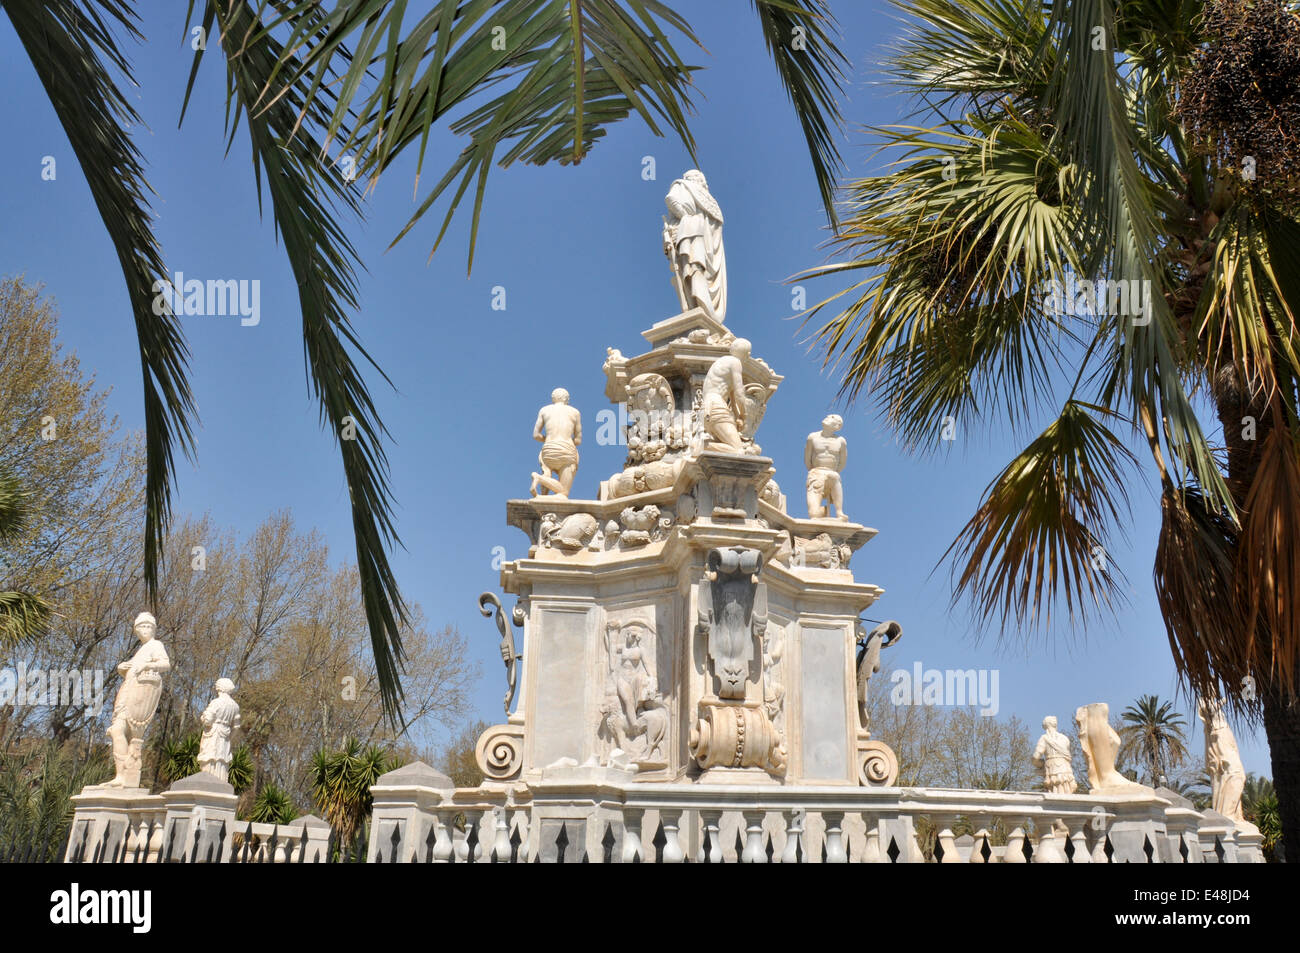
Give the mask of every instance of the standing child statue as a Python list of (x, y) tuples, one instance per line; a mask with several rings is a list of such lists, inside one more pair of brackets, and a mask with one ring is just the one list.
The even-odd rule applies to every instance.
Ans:
[(236, 687), (229, 678), (219, 678), (214, 687), (218, 696), (207, 705), (201, 717), (203, 728), (198, 757), (199, 770), (227, 782), (232, 757), (231, 736), (240, 725), (240, 707), (231, 696)]

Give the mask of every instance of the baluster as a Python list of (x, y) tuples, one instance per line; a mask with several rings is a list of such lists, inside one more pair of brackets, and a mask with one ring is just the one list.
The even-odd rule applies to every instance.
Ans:
[(1095, 829), (1095, 835), (1096, 841), (1092, 853), (1092, 862), (1103, 864), (1111, 862), (1106, 854), (1105, 850), (1107, 839), (1107, 832), (1103, 825), (1100, 829)]
[(434, 810), (434, 831), (435, 841), (432, 858), (432, 863), (452, 863), (454, 854), (454, 819), (458, 811), (454, 808), (440, 808)]
[(660, 814), (665, 840), (662, 856), (662, 863), (684, 863), (685, 857), (678, 836), (680, 821), (683, 813), (683, 809), (661, 809)]
[(989, 831), (985, 828), (981, 828), (975, 833), (971, 854), (969, 858), (970, 863), (986, 864), (992, 857), (991, 852), (987, 859), (985, 853), (986, 848), (991, 851), (991, 845), (989, 842)]
[(1057, 839), (1056, 821), (1048, 821), (1044, 818), (1035, 819), (1036, 828), (1042, 823), (1042, 828), (1033, 859), (1033, 863), (1066, 863), (1068, 859)]
[(511, 842), (515, 847), (514, 863), (527, 863), (531, 858), (529, 852), (529, 835), (531, 828), (527, 810), (521, 809), (516, 809), (512, 826)]
[(1081, 818), (1071, 818), (1068, 824), (1070, 831), (1070, 839), (1074, 848), (1071, 862), (1075, 864), (1092, 863), (1092, 859), (1088, 851), (1086, 833), (1086, 820)]
[(804, 808), (795, 808), (790, 812), (787, 829), (787, 837), (784, 850), (780, 862), (784, 864), (796, 864), (800, 862), (804, 854), (801, 847), (806, 819), (806, 812)]
[(1027, 863), (1023, 850), (1025, 841), (1024, 818), (1017, 817), (1008, 819), (1013, 826), (1009, 835), (1003, 858), (1003, 863), (1020, 864)]
[(704, 841), (701, 847), (699, 861), (704, 863), (717, 864), (724, 863), (720, 832), (720, 823), (723, 811), (716, 809), (700, 809), (700, 815), (703, 829)]
[(506, 812), (503, 806), (492, 807), (491, 814), (495, 828), (495, 836), (490, 859), (497, 863), (509, 863), (511, 856), (511, 846), (509, 838), (509, 826), (506, 819)]
[(937, 833), (937, 843), (942, 849), (942, 855), (939, 862), (943, 864), (961, 863), (960, 853), (955, 842), (955, 837), (953, 832), (947, 824)]
[(744, 811), (742, 815), (746, 828), (746, 836), (745, 847), (739, 860), (743, 863), (767, 863), (767, 858), (763, 845), (763, 821), (766, 813), (762, 811)]
[(640, 863), (644, 861), (644, 850), (642, 842), (642, 826), (644, 821), (645, 809), (626, 807), (623, 811), (624, 826), (623, 831), (622, 864)]
[(887, 863), (888, 859), (881, 847), (881, 831), (878, 819), (875, 825), (868, 827), (865, 837), (864, 846), (859, 862), (864, 863)]
[(822, 816), (825, 826), (825, 863), (847, 863), (848, 859), (843, 840), (842, 823), (845, 812), (827, 812), (823, 811)]

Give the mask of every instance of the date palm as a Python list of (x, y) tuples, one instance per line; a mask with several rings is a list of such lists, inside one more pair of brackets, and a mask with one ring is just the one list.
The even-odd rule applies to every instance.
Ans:
[[(39, 595), (21, 591), (0, 591), (0, 652), (7, 652), (40, 636), (48, 625), (52, 611), (50, 605)], [(0, 544), (21, 532), (28, 521), (28, 502), (26, 493), (17, 477), (9, 471), (0, 469)], [(4, 558), (0, 553), (0, 567), (4, 566)]]
[(1178, 767), (1187, 757), (1185, 732), (1186, 720), (1174, 710), (1171, 702), (1162, 702), (1156, 695), (1144, 695), (1121, 713), (1121, 760), (1137, 760), (1147, 771), (1147, 784), (1167, 786), (1172, 769)]
[[(396, 718), (400, 710), (401, 626), (407, 615), (388, 557), (398, 538), (393, 520), (382, 424), (361, 370), (370, 361), (350, 321), (357, 307), (356, 256), (344, 224), (362, 210), (358, 182), (372, 182), (405, 155), (413, 159), (418, 190), (432, 127), (442, 124), (465, 142), (430, 188), (399, 239), (441, 198), (448, 198), (435, 249), (471, 184), (474, 188), (469, 264), (489, 173), (493, 165), (579, 163), (613, 124), (635, 115), (657, 135), (673, 134), (694, 154), (689, 124), (696, 68), (683, 61), (677, 46), (700, 47), (689, 23), (670, 6), (657, 0), (438, 0), (418, 16), (404, 0), (191, 0), (183, 24), (197, 49), (185, 94), (185, 105), (206, 50), (222, 57), (227, 93), (226, 127), (231, 141), (243, 128), (250, 142), (259, 208), (264, 195), (298, 286), (307, 371), (325, 425), (336, 438), (349, 491), (361, 586), (385, 711)], [(0, 0), (64, 128), (122, 266), (134, 318), (143, 375), (147, 455), (144, 577), (151, 599), (156, 597), (159, 559), (170, 516), (175, 453), (193, 457), (195, 416), (183, 331), (174, 313), (154, 314), (155, 283), (167, 276), (150, 218), (150, 190), (132, 130), (140, 122), (121, 84), (133, 85), (131, 64), (117, 37), (143, 38), (130, 0)], [(843, 65), (826, 0), (749, 0), (769, 52), (806, 136), (813, 168), (828, 214), (840, 162), (836, 142)]]
[[(1062, 621), (1081, 627), (1120, 604), (1125, 577), (1106, 552), (1129, 518), (1128, 489), (1140, 462), (1127, 440), (1146, 447), (1163, 492), (1154, 582), (1177, 668), (1188, 686), (1265, 723), (1286, 830), (1300, 840), (1300, 410), (1296, 315), (1300, 292), (1300, 20), (1286, 0), (897, 0), (909, 24), (886, 64), (894, 82), (916, 97), (912, 123), (869, 131), (891, 163), (880, 173), (852, 182), (832, 262), (807, 274), (850, 278), (853, 284), (811, 311), (824, 317), (810, 327), (849, 399), (870, 392), (905, 445), (920, 454), (939, 450), (944, 431), (972, 435), (980, 426), (1012, 432), (1023, 447), (988, 486), (980, 505), (951, 546), (955, 599), (969, 599), (978, 624), (1006, 633), (1033, 634)], [(1208, 406), (1223, 429), (1223, 447), (1213, 444), (1196, 410)]]

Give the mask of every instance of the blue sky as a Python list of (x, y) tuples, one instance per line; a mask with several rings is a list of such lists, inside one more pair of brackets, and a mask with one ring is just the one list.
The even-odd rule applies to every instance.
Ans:
[[(397, 389), (369, 377), (383, 418), (395, 437), (388, 447), (401, 541), (394, 564), (405, 595), (422, 604), (432, 625), (452, 623), (465, 632), (486, 673), (475, 697), (481, 716), (499, 721), (502, 677), (494, 627), (476, 611), (477, 593), (498, 587), (494, 546), (513, 558), (527, 553), (524, 534), (504, 524), (506, 499), (526, 496), (538, 448), (529, 435), (536, 412), (556, 385), (567, 388), (587, 427), (574, 495), (595, 496), (597, 484), (621, 467), (622, 449), (595, 444), (596, 413), (607, 407), (601, 365), (608, 345), (632, 355), (644, 347), (639, 331), (677, 311), (658, 237), (666, 186), (692, 164), (684, 147), (630, 120), (614, 128), (579, 167), (518, 167), (492, 171), (472, 276), (466, 277), (467, 214), (458, 220), (432, 262), (426, 262), (440, 216), (430, 216), (391, 252), (386, 247), (412, 211), (413, 162), (385, 176), (351, 233), (364, 261), (356, 329)], [(745, 0), (676, 3), (709, 50), (682, 53), (701, 66), (694, 130), (700, 165), (724, 211), (729, 280), (728, 327), (752, 340), (755, 353), (785, 377), (757, 435), (795, 512), (802, 515), (803, 439), (830, 409), (843, 413), (849, 446), (845, 508), (880, 533), (852, 561), (856, 577), (886, 589), (868, 616), (901, 620), (906, 633), (890, 665), (1000, 669), (1001, 708), (1035, 727), (1045, 713), (1068, 723), (1077, 705), (1104, 699), (1116, 712), (1144, 692), (1172, 697), (1177, 685), (1149, 576), (1160, 512), (1152, 480), (1132, 486), (1131, 549), (1117, 543), (1111, 555), (1130, 580), (1130, 602), (1111, 623), (1075, 639), (999, 644), (993, 632), (978, 640), (962, 607), (950, 613), (948, 567), (936, 565), (991, 479), (1019, 447), (1001, 436), (963, 427), (947, 450), (921, 459), (904, 454), (866, 403), (847, 408), (801, 334), (784, 278), (824, 260), (827, 232), (805, 147)], [(260, 221), (245, 138), (224, 155), (222, 73), (215, 57), (204, 64), (183, 130), (176, 125), (190, 58), (181, 4), (143, 1), (145, 45), (130, 49), (140, 87), (131, 93), (147, 127), (135, 130), (156, 196), (157, 231), (170, 269), (203, 278), (259, 279), (262, 321), (244, 328), (237, 317), (184, 317), (199, 414), (197, 467), (181, 462), (176, 506), (246, 532), (275, 510), (291, 507), (300, 525), (320, 528), (339, 561), (353, 556), (346, 488), (332, 439), (321, 431), (305, 378), (296, 287), (270, 221)], [(143, 426), (138, 358), (127, 294), (114, 253), (57, 120), (6, 20), (0, 18), (0, 68), (6, 148), (0, 151), (0, 271), (43, 282), (61, 310), (61, 338), (113, 393), (110, 406), (131, 429)], [(903, 121), (908, 102), (879, 83), (879, 52), (900, 27), (881, 2), (835, 2), (853, 68), (843, 108), (850, 128), (843, 150), (852, 176), (871, 170), (873, 149), (858, 127)], [(1270, 774), (1264, 738), (1238, 730), (1246, 769)], [(451, 160), (460, 145), (443, 130), (432, 136), (426, 179)], [(840, 288), (826, 282), (807, 284), (810, 302)], [(57, 179), (41, 180), (44, 156), (56, 157)], [(655, 157), (657, 180), (642, 179), (644, 156)], [(506, 288), (506, 310), (490, 307), (495, 286)]]

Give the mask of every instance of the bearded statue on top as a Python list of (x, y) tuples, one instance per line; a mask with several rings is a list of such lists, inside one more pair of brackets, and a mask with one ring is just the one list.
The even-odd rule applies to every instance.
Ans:
[(709, 192), (705, 177), (699, 170), (689, 170), (681, 178), (674, 181), (665, 200), (672, 217), (665, 220), (663, 233), (664, 249), (673, 271), (675, 284), (683, 312), (698, 308), (721, 323), (725, 319), (727, 292), (726, 267), (722, 236), (723, 218), (720, 208)]

